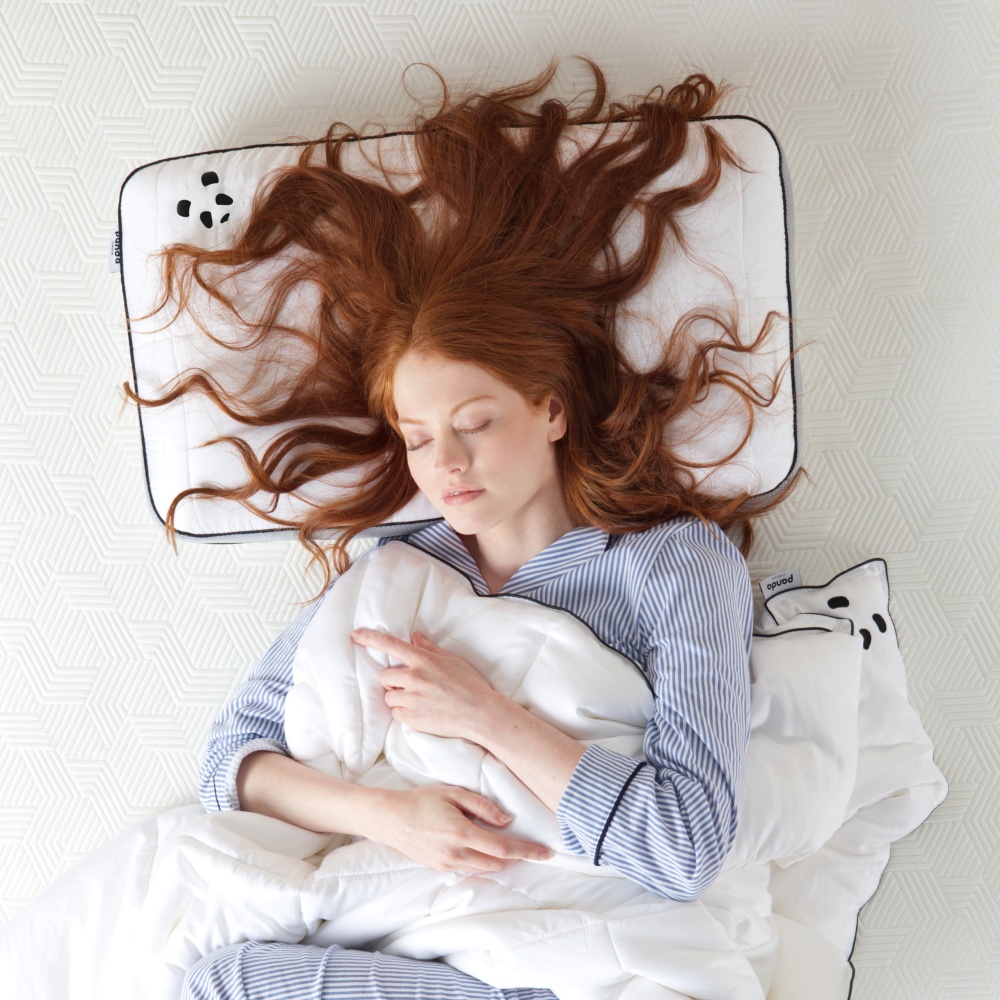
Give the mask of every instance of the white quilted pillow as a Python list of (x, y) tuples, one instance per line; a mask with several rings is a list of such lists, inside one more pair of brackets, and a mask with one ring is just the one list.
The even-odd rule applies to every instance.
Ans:
[(859, 694), (858, 725), (859, 752), (857, 777), (842, 819), (848, 819), (863, 810), (870, 819), (876, 806), (885, 825), (885, 843), (909, 833), (908, 818), (897, 828), (893, 817), (907, 812), (899, 808), (901, 795), (923, 797), (929, 803), (936, 799), (940, 774), (932, 759), (932, 743), (908, 697), (905, 669), (889, 607), (889, 585), (885, 561), (874, 558), (836, 576), (830, 583), (820, 587), (802, 587), (776, 594), (765, 602), (764, 614), (781, 628), (807, 614), (834, 614), (851, 623), (863, 651)]
[[(228, 374), (238, 375), (238, 356), (215, 347), (213, 354), (188, 314), (156, 333), (174, 311), (139, 322), (162, 296), (161, 275), (150, 256), (169, 243), (183, 241), (206, 247), (225, 246), (245, 218), (255, 191), (271, 170), (296, 162), (302, 144), (276, 144), (206, 152), (157, 161), (135, 169), (122, 185), (119, 208), (121, 276), (136, 389), (141, 396), (156, 397), (166, 382), (183, 369), (202, 366), (226, 385)], [(658, 354), (660, 333), (692, 307), (729, 302), (731, 285), (738, 297), (744, 337), (757, 332), (770, 309), (792, 315), (788, 191), (778, 142), (763, 124), (745, 117), (721, 117), (710, 120), (742, 157), (751, 172), (726, 168), (714, 196), (688, 213), (685, 222), (693, 253), (690, 259), (665, 259), (648, 286), (630, 300), (621, 327), (628, 354), (642, 367)], [(155, 515), (162, 521), (172, 499), (187, 487), (210, 484), (232, 486), (244, 481), (243, 465), (232, 449), (221, 445), (198, 447), (218, 435), (241, 435), (260, 453), (276, 430), (251, 428), (230, 420), (202, 396), (184, 398), (161, 408), (139, 408), (149, 498)], [(712, 488), (723, 493), (742, 491), (763, 494), (780, 485), (795, 469), (796, 447), (793, 375), (790, 368), (782, 381), (778, 401), (758, 418), (750, 441), (734, 462), (712, 474)], [(220, 542), (272, 537), (281, 531), (237, 504), (190, 499), (179, 506), (175, 523), (180, 537)], [(710, 398), (701, 414), (668, 431), (688, 443), (691, 457), (710, 460), (726, 454), (742, 436), (742, 423), (718, 421), (707, 435), (703, 421), (719, 409), (724, 396)], [(375, 149), (394, 169), (412, 169), (412, 137), (405, 133), (346, 144), (344, 169), (375, 179)], [(790, 358), (790, 326), (778, 323), (766, 351), (752, 361), (747, 373), (773, 377)], [(305, 500), (335, 495), (347, 479), (330, 478), (305, 489), (301, 498), (282, 497), (274, 513), (284, 518), (302, 510)], [(420, 494), (392, 519), (396, 531), (406, 532), (439, 516), (427, 499)], [(192, 302), (213, 334), (225, 342), (239, 339), (239, 329), (195, 295)], [(654, 186), (673, 186), (700, 170), (701, 142), (690, 142), (688, 156)], [(261, 267), (254, 280), (226, 290), (252, 316), (268, 271)], [(635, 214), (620, 227), (619, 246), (625, 253), (639, 231)], [(301, 321), (315, 305), (306, 292), (293, 304), (289, 322)], [(289, 346), (280, 363), (295, 364), (294, 347)], [(578, 126), (577, 140), (596, 126)]]
[[(889, 608), (889, 588), (885, 562), (876, 558), (845, 571), (821, 587), (801, 587), (778, 594), (765, 601), (764, 616), (778, 629), (813, 613), (841, 616), (851, 623), (862, 651), (857, 724), (859, 750), (856, 777), (844, 806), (843, 821), (828, 842), (817, 852), (791, 864), (783, 863), (773, 871), (770, 886), (774, 914), (782, 916), (782, 935), (790, 929), (800, 944), (812, 942), (813, 947), (797, 955), (793, 946), (784, 967), (790, 983), (811, 984), (815, 981), (817, 952), (848, 958), (855, 939), (859, 907), (875, 892), (889, 857), (889, 845), (912, 831), (945, 798), (948, 783), (934, 762), (932, 743), (908, 697), (905, 670)], [(793, 985), (781, 996), (803, 996)]]
[(797, 615), (772, 634), (755, 634), (751, 647), (751, 732), (739, 802), (739, 823), (736, 839), (726, 863), (727, 868), (772, 861), (788, 862), (818, 850), (842, 823), (855, 782), (858, 753), (858, 700), (862, 651), (860, 639), (852, 634), (850, 622), (819, 615)]

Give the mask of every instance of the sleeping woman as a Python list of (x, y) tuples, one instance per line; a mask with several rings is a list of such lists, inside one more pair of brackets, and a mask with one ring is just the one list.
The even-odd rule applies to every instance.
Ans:
[[(599, 745), (585, 746), (490, 686), (474, 666), (437, 645), (433, 634), (396, 635), (360, 628), (352, 641), (391, 656), (399, 665), (378, 675), (393, 718), (418, 732), (471, 741), (502, 762), (556, 817), (564, 848), (665, 898), (696, 899), (718, 874), (736, 833), (736, 800), (749, 733), (749, 656), (752, 604), (746, 557), (752, 538), (751, 519), (780, 500), (752, 508), (748, 496), (712, 495), (663, 430), (718, 386), (728, 390), (751, 419), (773, 394), (738, 378), (720, 359), (759, 349), (769, 329), (742, 343), (731, 310), (706, 310), (663, 332), (663, 354), (649, 370), (633, 366), (616, 337), (617, 308), (649, 279), (661, 254), (684, 252), (683, 212), (711, 195), (724, 168), (741, 166), (712, 127), (688, 125), (712, 111), (723, 91), (702, 75), (607, 109), (605, 78), (589, 59), (596, 83), (593, 100), (575, 112), (556, 99), (525, 108), (550, 83), (556, 67), (520, 86), (443, 101), (435, 114), (413, 120), (418, 179), (410, 188), (361, 180), (340, 168), (342, 145), (361, 136), (329, 129), (319, 163), (313, 145), (263, 190), (237, 243), (219, 251), (177, 245), (166, 252), (168, 296), (177, 293), (182, 309), (193, 275), (225, 306), (232, 303), (206, 270), (245, 271), (283, 255), (287, 262), (254, 335), (259, 341), (278, 330), (282, 301), (303, 281), (321, 293), (313, 327), (297, 331), (315, 362), (278, 383), (261, 374), (236, 395), (196, 372), (150, 406), (201, 391), (238, 419), (261, 426), (293, 423), (260, 457), (239, 442), (249, 473), (245, 488), (199, 488), (177, 497), (167, 518), (190, 492), (252, 504), (261, 490), (278, 497), (323, 476), (354, 469), (356, 486), (294, 525), (326, 575), (319, 601), (338, 601), (337, 575), (348, 568), (347, 542), (399, 511), (420, 489), (442, 516), (403, 540), (465, 574), (478, 594), (519, 595), (575, 614), (609, 645), (642, 666), (656, 696), (640, 761)], [(211, 731), (201, 777), (201, 801), (208, 811), (241, 809), (273, 816), (313, 831), (369, 838), (435, 870), (483, 874), (549, 855), (547, 846), (504, 832), (510, 821), (494, 801), (460, 786), (428, 785), (407, 790), (367, 787), (339, 779), (293, 759), (284, 738), (283, 713), (296, 647), (316, 603), (291, 623), (222, 710)], [(448, 965), (343, 947), (249, 941), (210, 954), (187, 972), (185, 998), (552, 998), (548, 988), (496, 989)], [(648, 195), (647, 186), (679, 159), (690, 142), (704, 143), (703, 171), (688, 184)], [(642, 211), (642, 242), (626, 260), (614, 250), (616, 224), (631, 207)], [(584, 123), (601, 125), (567, 157), (567, 127)], [(714, 323), (715, 335), (693, 342), (697, 324)], [(341, 533), (327, 549), (317, 539), (334, 528)]]

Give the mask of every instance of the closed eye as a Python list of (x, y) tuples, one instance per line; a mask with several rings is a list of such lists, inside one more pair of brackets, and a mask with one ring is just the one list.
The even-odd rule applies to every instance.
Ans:
[[(474, 428), (460, 429), (458, 433), (469, 434), (476, 434), (486, 429), (492, 421), (486, 421), (486, 422)], [(411, 446), (407, 446), (407, 451), (412, 452), (418, 450), (429, 442), (425, 441), (419, 444)]]

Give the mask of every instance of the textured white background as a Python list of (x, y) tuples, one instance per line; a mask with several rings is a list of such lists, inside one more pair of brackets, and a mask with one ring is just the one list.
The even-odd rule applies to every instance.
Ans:
[[(745, 86), (723, 109), (757, 116), (775, 128), (790, 161), (796, 208), (796, 293), (803, 380), (803, 460), (813, 478), (766, 524), (751, 568), (761, 576), (795, 565), (814, 584), (871, 555), (888, 560), (894, 613), (917, 705), (951, 784), (950, 797), (915, 834), (897, 844), (881, 887), (863, 913), (856, 952), (855, 1000), (1000, 996), (1000, 835), (997, 824), (1000, 511), (1000, 5), (993, 0), (794, 0), (411, 2), (156, 0), (81, 3), (0, 0), (0, 887), (0, 917), (9, 917), (76, 859), (139, 817), (192, 799), (199, 752), (214, 710), (316, 585), (293, 542), (170, 548), (146, 507), (136, 415), (120, 411), (118, 385), (130, 375), (120, 285), (106, 270), (107, 238), (116, 225), (118, 188), (132, 168), (159, 157), (296, 136), (316, 138), (335, 117), (356, 124), (376, 114), (398, 124), (416, 107), (403, 90), (402, 70), (410, 61), (430, 61), (458, 83), (495, 84), (532, 76), (554, 55), (591, 54), (607, 69), (617, 94), (638, 93), (697, 68)], [(552, 90), (570, 98), (588, 82), (583, 67), (566, 58)], [(427, 95), (433, 78), (418, 67), (406, 83)]]

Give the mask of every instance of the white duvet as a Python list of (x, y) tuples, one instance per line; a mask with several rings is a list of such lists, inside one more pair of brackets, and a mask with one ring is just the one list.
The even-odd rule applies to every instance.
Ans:
[(563, 849), (554, 816), (500, 763), (469, 742), (418, 734), (392, 720), (375, 676), (388, 662), (348, 638), (358, 625), (406, 636), (416, 628), (480, 667), (491, 683), (572, 735), (639, 758), (653, 696), (638, 666), (602, 644), (575, 616), (517, 597), (478, 597), (464, 576), (404, 542), (390, 542), (356, 562), (307, 625), (294, 665), (295, 682), (286, 704), (286, 732), (293, 755), (325, 771), (365, 783), (405, 787), (428, 782), (456, 783), (488, 795), (516, 819), (508, 829), (554, 848), (550, 862), (521, 862), (496, 875), (464, 876), (425, 869), (383, 844), (317, 835), (267, 817), (241, 812), (210, 814), (190, 805), (147, 820), (128, 830), (53, 884), (0, 933), (0, 982), (12, 984), (14, 1000), (109, 1000), (177, 998), (185, 970), (201, 956), (235, 941), (258, 939), (376, 948), (396, 954), (443, 960), (498, 986), (546, 986), (564, 1000), (695, 998), (699, 1000), (846, 1000), (857, 911), (876, 889), (892, 841), (914, 829), (945, 795), (946, 783), (931, 759), (931, 745), (909, 701), (890, 615), (884, 563), (877, 559), (846, 572), (823, 588), (798, 588), (770, 599), (752, 647), (752, 731), (741, 795), (739, 833), (721, 876), (696, 902), (666, 900)]

